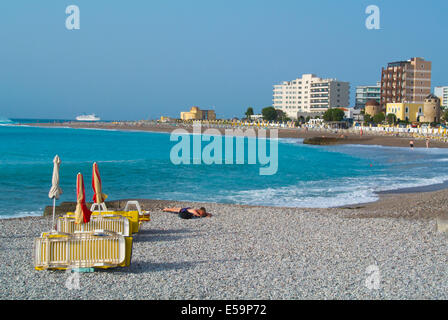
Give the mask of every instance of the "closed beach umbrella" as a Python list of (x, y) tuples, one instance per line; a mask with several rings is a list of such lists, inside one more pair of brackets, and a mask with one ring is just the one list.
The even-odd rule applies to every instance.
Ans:
[(55, 221), (55, 202), (57, 198), (58, 200), (60, 196), (63, 192), (61, 188), (59, 186), (59, 176), (60, 158), (56, 154), (53, 161), (54, 165), (52, 179), (52, 186), (50, 190), (48, 195), (50, 199), (53, 199), (53, 222), (52, 227), (54, 231)]
[(94, 203), (100, 204), (104, 202), (106, 200), (107, 196), (107, 195), (102, 193), (102, 185), (98, 167), (96, 161), (93, 165), (92, 180), (92, 185), (94, 192), (93, 199)]
[(77, 183), (76, 187), (77, 193), (77, 203), (75, 213), (75, 222), (76, 224), (87, 223), (90, 221), (91, 212), (87, 207), (85, 200), (85, 189), (84, 184), (83, 177), (81, 173), (78, 173), (77, 178)]

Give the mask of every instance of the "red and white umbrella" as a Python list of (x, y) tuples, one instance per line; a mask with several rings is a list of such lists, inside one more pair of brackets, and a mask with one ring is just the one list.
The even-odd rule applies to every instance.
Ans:
[(85, 189), (84, 184), (83, 177), (81, 173), (78, 173), (77, 178), (77, 203), (75, 213), (75, 223), (78, 224), (87, 223), (90, 221), (90, 217), (92, 213), (87, 207), (85, 199)]
[(107, 198), (107, 195), (102, 193), (102, 184), (98, 167), (96, 161), (93, 165), (92, 178), (92, 185), (94, 192), (93, 199), (94, 203), (99, 204), (103, 203)]

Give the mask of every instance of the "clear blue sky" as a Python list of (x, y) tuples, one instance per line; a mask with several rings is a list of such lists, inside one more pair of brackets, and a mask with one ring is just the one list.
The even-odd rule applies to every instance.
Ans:
[[(3, 0), (0, 4), (0, 117), (21, 117), (70, 119), (81, 113), (95, 113), (104, 119), (153, 119), (163, 115), (174, 116), (194, 105), (204, 108), (215, 108), (218, 117), (242, 116), (249, 105), (257, 112), (272, 103), (272, 85), (284, 80), (294, 79), (304, 73), (313, 73), (321, 77), (330, 77), (351, 82), (351, 102), (353, 106), (355, 86), (365, 84), (373, 84), (380, 79), (381, 67), (389, 62), (419, 56), (433, 62), (432, 86), (448, 85), (447, 1), (379, 0), (316, 0), (310, 1), (216, 0), (164, 1), (132, 0), (127, 1), (109, 0)], [(80, 7), (81, 29), (69, 31), (65, 27), (65, 8), (72, 3)], [(371, 4), (377, 5), (381, 11), (381, 30), (367, 30), (365, 8)]]

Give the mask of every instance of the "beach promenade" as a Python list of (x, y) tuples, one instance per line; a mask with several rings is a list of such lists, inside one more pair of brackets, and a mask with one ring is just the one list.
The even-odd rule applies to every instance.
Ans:
[[(35, 271), (32, 264), (32, 240), (50, 227), (50, 217), (35, 217), (0, 220), (1, 250), (0, 280), (1, 286), (0, 299), (222, 299), (448, 299), (448, 234), (437, 232), (437, 218), (448, 212), (448, 190), (434, 192), (383, 196), (379, 202), (345, 208), (316, 209), (259, 207), (218, 204), (198, 204), (150, 200), (142, 201), (144, 208), (151, 211), (152, 221), (146, 224), (135, 238), (131, 267), (80, 274), (78, 289), (66, 286), (70, 274), (60, 271)], [(167, 205), (205, 206), (214, 216), (208, 219), (183, 220), (172, 214), (160, 211)], [(372, 267), (377, 270), (378, 288), (369, 284)]]

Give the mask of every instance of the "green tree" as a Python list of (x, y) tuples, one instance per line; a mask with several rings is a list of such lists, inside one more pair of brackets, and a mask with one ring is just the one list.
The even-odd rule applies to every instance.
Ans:
[(385, 121), (385, 117), (384, 112), (383, 114), (382, 112), (377, 114), (373, 117), (373, 121), (377, 124), (381, 123)]
[(343, 110), (336, 108), (330, 108), (332, 109), (328, 109), (323, 115), (324, 122), (325, 121), (340, 121), (344, 119), (345, 114)]
[(252, 107), (249, 107), (245, 113), (246, 118), (249, 119), (250, 119), (253, 114), (254, 116), (254, 112)]
[(332, 121), (332, 109), (328, 109), (328, 111), (327, 109), (323, 115), (324, 122), (325, 121)]
[(364, 122), (369, 123), (371, 123), (373, 121), (372, 118), (369, 114), (365, 114), (364, 117)]
[(267, 107), (262, 109), (262, 116), (264, 120), (269, 121), (275, 121), (277, 118), (277, 112), (275, 108), (271, 106)]
[(333, 109), (333, 118), (334, 120), (332, 121), (342, 121), (344, 119), (345, 115), (344, 111), (340, 109), (336, 108), (337, 109)]
[(388, 124), (395, 124), (397, 122), (397, 118), (395, 114), (391, 113), (389, 113), (388, 115), (387, 113), (386, 119)]
[(276, 110), (277, 114), (276, 118), (275, 120), (284, 122), (292, 120), (286, 115), (286, 113), (281, 110), (276, 109), (278, 110)]
[(442, 118), (444, 121), (448, 121), (448, 109), (447, 109), (445, 110), (444, 110), (442, 114)]

